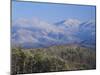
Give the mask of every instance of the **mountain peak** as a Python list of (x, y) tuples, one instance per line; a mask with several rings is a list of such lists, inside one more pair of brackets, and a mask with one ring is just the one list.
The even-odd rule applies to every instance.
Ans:
[(81, 22), (77, 19), (68, 19), (66, 20), (65, 20), (64, 24), (67, 25), (79, 25)]
[[(36, 46), (36, 47), (40, 47), (43, 46), (44, 47), (44, 46), (47, 47), (53, 44), (53, 45), (58, 45), (58, 44), (70, 44), (70, 43), (75, 43), (76, 44), (76, 43), (79, 43), (80, 41), (83, 41), (83, 40), (88, 40), (87, 42), (90, 42), (91, 39), (93, 42), (96, 42), (94, 41), (95, 37), (94, 36), (95, 36), (95, 27), (94, 26), (95, 26), (95, 23), (93, 21), (89, 21), (89, 22), (87, 21), (87, 22), (82, 22), (80, 20), (77, 19), (66, 19), (66, 20), (63, 20), (59, 22), (54, 24), (49, 23), (41, 20), (38, 20), (38, 19), (19, 19), (18, 21), (16, 21), (16, 23), (12, 23), (16, 25), (13, 25), (13, 28), (12, 28), (12, 42), (14, 46), (14, 42), (15, 44), (20, 44), (21, 43), (23, 47), (23, 45), (28, 47), (29, 46), (30, 47), (31, 46), (32, 47), (32, 46), (35, 47)], [(91, 24), (93, 24), (92, 27)], [(90, 40), (87, 39), (90, 39)], [(85, 43), (85, 42), (82, 42)], [(16, 27), (16, 26), (18, 26)], [(86, 36), (84, 37), (84, 36)], [(91, 44), (91, 43), (90, 44)]]

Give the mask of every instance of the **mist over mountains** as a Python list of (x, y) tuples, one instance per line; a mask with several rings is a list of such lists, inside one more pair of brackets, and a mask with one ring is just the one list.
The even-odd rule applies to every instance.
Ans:
[(22, 46), (24, 48), (36, 48), (47, 47), (55, 45), (72, 44), (76, 44), (82, 46), (91, 47), (95, 47), (95, 40), (96, 42), (95, 33), (96, 35), (95, 28), (95, 20), (90, 20), (83, 22), (77, 19), (69, 19), (63, 20), (59, 22), (53, 23), (49, 23), (45, 21), (43, 21), (39, 19), (34, 18), (30, 19), (21, 18), (14, 21), (13, 20), (12, 27), (12, 33), (11, 31), (12, 35), (11, 38), (12, 46)]

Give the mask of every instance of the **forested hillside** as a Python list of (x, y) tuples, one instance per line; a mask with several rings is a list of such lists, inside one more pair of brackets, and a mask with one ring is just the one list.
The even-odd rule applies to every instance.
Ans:
[(64, 71), (81, 70), (95, 69), (96, 67), (96, 57), (95, 50), (94, 50), (87, 48), (75, 46), (68, 46), (64, 45), (62, 46), (54, 46), (46, 48), (42, 48), (30, 49), (16, 48), (12, 48), (12, 63), (11, 65), (12, 73), (11, 73), (12, 75), (28, 73), (36, 73), (47, 72)]

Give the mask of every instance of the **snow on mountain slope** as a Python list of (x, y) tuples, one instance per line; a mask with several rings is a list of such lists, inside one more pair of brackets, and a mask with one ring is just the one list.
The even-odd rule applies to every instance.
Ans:
[(79, 44), (83, 41), (86, 41), (83, 43), (81, 43), (86, 45), (88, 43), (90, 45), (94, 43), (95, 43), (95, 21), (93, 21), (81, 22), (80, 20), (76, 19), (68, 19), (52, 24), (54, 23), (49, 23), (41, 20), (39, 19), (34, 18), (32, 19), (24, 19), (22, 18), (17, 20), (12, 23), (12, 37), (11, 35), (12, 42), (12, 46), (17, 46), (21, 45), (23, 47), (28, 47), (26, 48), (34, 47), (32, 48), (37, 47), (46, 47), (54, 45), (64, 44), (68, 44), (75, 43)]

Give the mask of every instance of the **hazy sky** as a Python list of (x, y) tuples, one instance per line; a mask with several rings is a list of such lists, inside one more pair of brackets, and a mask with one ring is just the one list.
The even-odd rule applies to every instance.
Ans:
[(29, 19), (34, 18), (38, 18), (44, 20), (48, 22), (52, 22), (53, 23), (66, 19), (71, 18), (75, 18), (83, 21), (92, 20), (90, 19), (94, 20), (95, 18), (95, 6), (84, 6), (78, 5), (62, 4), (57, 4), (43, 3), (27, 2), (19, 2), (13, 1), (12, 4), (12, 20), (15, 20), (19, 18), (25, 18)]

